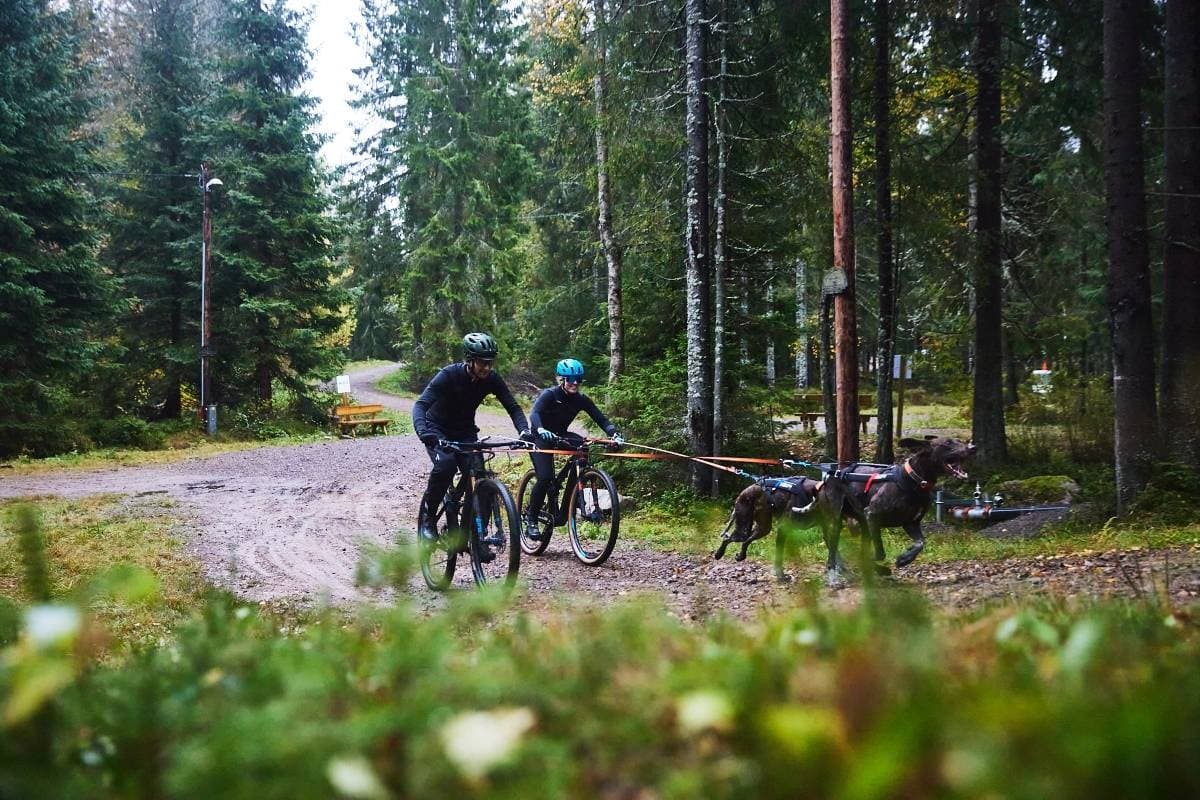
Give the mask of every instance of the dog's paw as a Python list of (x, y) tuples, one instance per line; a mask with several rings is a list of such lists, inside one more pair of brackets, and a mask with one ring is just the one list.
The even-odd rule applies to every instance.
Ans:
[(740, 562), (746, 560), (746, 554), (740, 551), (735, 557), (735, 561)]
[(881, 576), (888, 576), (892, 574), (892, 569), (885, 563), (877, 563), (875, 565), (875, 574)]
[(846, 583), (840, 572), (836, 570), (828, 570), (826, 574), (826, 585), (828, 589), (838, 590), (846, 587)]

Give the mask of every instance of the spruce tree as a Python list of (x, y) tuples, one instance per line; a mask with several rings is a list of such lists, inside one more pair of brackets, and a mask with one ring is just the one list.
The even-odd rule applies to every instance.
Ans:
[(145, 404), (155, 408), (161, 417), (178, 418), (182, 408), (182, 387), (196, 380), (201, 197), (195, 176), (202, 158), (193, 140), (204, 121), (198, 110), (207, 72), (198, 48), (199, 8), (189, 0), (133, 0), (121, 22), (138, 33), (133, 44), (131, 79), (125, 87), (131, 133), (122, 141), (120, 150), (127, 173), (116, 193), (110, 243), (104, 258), (121, 280), (129, 311), (121, 327), (128, 354), (125, 360), (126, 380), (133, 384)]
[(270, 403), (275, 380), (304, 393), (308, 378), (330, 369), (336, 357), (329, 335), (339, 327), (342, 293), (335, 287), (332, 245), (336, 230), (317, 157), (319, 142), (312, 132), (315, 100), (300, 91), (308, 63), (304, 20), (279, 0), (267, 5), (259, 0), (229, 0), (224, 9), (221, 83), (212, 107), (215, 132), (210, 144), (214, 173), (225, 184), (214, 203), (213, 329), (215, 397), (225, 404), (251, 399)]
[(516, 281), (513, 248), (525, 226), (520, 217), (521, 205), (534, 168), (527, 149), (530, 110), (528, 93), (521, 85), (522, 68), (513, 14), (496, 0), (406, 0), (387, 6), (368, 2), (363, 9), (372, 51), (361, 103), (383, 120), (383, 127), (368, 147), (371, 163), (363, 183), (382, 196), (376, 205), (395, 214), (402, 248), (402, 263), (395, 264), (411, 335), (407, 355), (422, 373), (449, 356), (462, 333), (471, 328), (488, 328), (504, 339), (506, 321), (511, 319)]
[(109, 304), (95, 261), (93, 232), (88, 225), (89, 196), (82, 183), (95, 168), (88, 139), (81, 134), (88, 110), (83, 87), (87, 77), (76, 56), (81, 38), (68, 12), (52, 11), (44, 0), (0, 0), (0, 193), (0, 456), (27, 449), (38, 453), (56, 448), (57, 424), (45, 421), (70, 397), (66, 384), (85, 370), (94, 351), (88, 324), (106, 314)]

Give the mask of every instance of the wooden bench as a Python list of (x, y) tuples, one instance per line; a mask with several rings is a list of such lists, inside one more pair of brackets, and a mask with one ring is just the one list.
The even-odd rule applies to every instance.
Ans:
[[(824, 419), (824, 412), (799, 412), (796, 419), (787, 421), (783, 424), (788, 427), (800, 426), (805, 430), (810, 430), (815, 429), (816, 421)], [(873, 412), (860, 412), (859, 419), (863, 434), (867, 434), (868, 430), (868, 423), (873, 419), (877, 419), (877, 413)]]
[(353, 437), (358, 427), (362, 425), (370, 425), (373, 432), (386, 433), (391, 420), (385, 417), (380, 416), (384, 409), (382, 404), (351, 405), (343, 404), (334, 408), (331, 414), (331, 419), (337, 427), (341, 435)]

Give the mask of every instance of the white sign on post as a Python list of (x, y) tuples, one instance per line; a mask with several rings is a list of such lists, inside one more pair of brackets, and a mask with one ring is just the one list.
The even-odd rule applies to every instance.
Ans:
[[(900, 372), (902, 360), (904, 357), (900, 355), (894, 355), (892, 378), (898, 379), (901, 377)], [(904, 361), (905, 367), (905, 373), (904, 378), (909, 381), (912, 377), (912, 364), (911, 360)]]
[(348, 394), (351, 392), (349, 376), (347, 375), (340, 375), (336, 377), (336, 389), (339, 394)]

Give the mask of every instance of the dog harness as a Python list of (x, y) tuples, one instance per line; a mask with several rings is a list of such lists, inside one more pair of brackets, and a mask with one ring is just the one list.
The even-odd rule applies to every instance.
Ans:
[[(756, 481), (767, 491), (784, 491), (798, 499), (795, 505), (790, 506), (792, 511), (799, 513), (807, 511), (815, 500), (815, 496), (810, 496), (804, 487), (802, 479), (768, 477), (763, 476)], [(822, 483), (818, 483), (815, 490), (819, 492)]]

